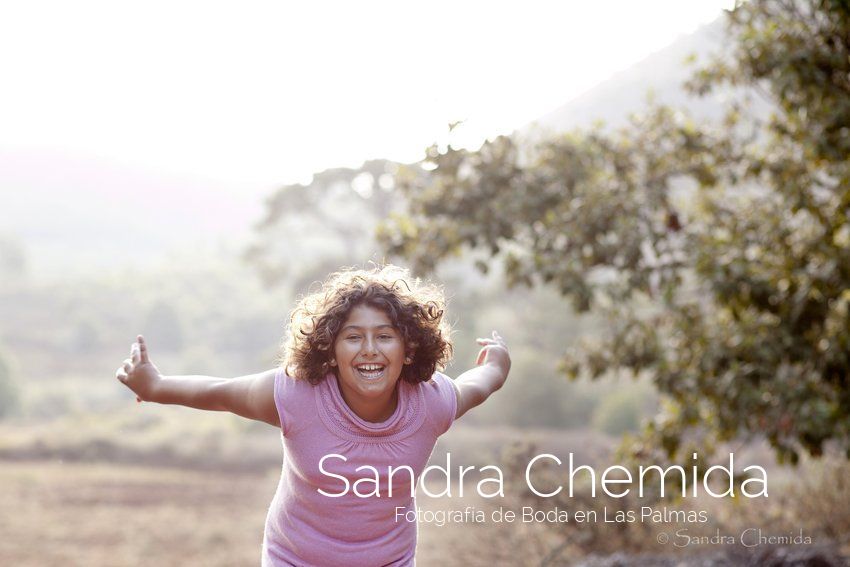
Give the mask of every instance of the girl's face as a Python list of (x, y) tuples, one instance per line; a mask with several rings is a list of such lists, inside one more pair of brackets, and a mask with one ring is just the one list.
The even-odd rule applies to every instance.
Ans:
[(393, 407), (395, 387), (405, 363), (405, 344), (399, 330), (394, 327), (386, 313), (369, 305), (361, 304), (353, 308), (337, 336), (334, 346), (334, 362), (338, 369), (340, 387), (344, 400), (355, 410), (364, 403), (372, 407), (385, 402), (388, 408)]

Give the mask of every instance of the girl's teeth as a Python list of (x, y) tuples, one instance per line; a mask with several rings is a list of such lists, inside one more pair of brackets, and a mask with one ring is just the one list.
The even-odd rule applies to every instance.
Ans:
[(379, 377), (382, 373), (384, 369), (374, 370), (368, 370), (358, 369), (358, 372), (362, 375), (367, 378), (375, 378)]

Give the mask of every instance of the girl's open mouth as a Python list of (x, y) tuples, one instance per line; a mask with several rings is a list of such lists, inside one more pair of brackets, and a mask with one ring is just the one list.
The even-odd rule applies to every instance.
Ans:
[(380, 378), (384, 375), (385, 366), (380, 364), (363, 364), (355, 367), (359, 375), (366, 380), (375, 380)]

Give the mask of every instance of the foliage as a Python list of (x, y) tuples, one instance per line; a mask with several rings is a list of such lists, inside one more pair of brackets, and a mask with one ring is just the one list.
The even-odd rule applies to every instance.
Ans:
[(18, 407), (19, 398), (18, 391), (10, 365), (9, 365), (7, 356), (4, 352), (0, 351), (0, 419), (7, 417), (13, 413)]
[[(576, 471), (573, 497), (569, 495), (568, 464), (541, 463), (529, 474), (534, 486), (547, 491), (563, 487), (557, 495), (542, 498), (528, 490), (525, 465), (543, 449), (529, 442), (517, 442), (505, 446), (499, 466), (506, 471), (506, 496), (500, 505), (516, 510), (528, 507), (543, 512), (570, 511), (572, 525), (558, 522), (539, 522), (540, 531), (525, 531), (523, 544), (532, 550), (540, 546), (548, 548), (537, 565), (562, 565), (567, 558), (608, 556), (604, 565), (761, 565), (800, 564), (845, 565), (841, 545), (847, 542), (850, 523), (850, 493), (847, 489), (850, 461), (829, 453), (820, 460), (803, 459), (795, 470), (777, 466), (770, 467), (771, 497), (743, 501), (739, 498), (714, 498), (704, 494), (682, 497), (678, 487), (660, 496), (656, 476), (648, 483), (642, 497), (634, 484), (618, 486), (616, 491), (629, 486), (629, 492), (621, 498), (609, 496), (601, 487), (599, 475), (606, 467), (585, 457), (576, 457), (574, 466), (591, 465), (597, 473), (595, 497), (591, 491), (591, 478), (586, 470)], [(785, 551), (809, 551), (810, 555), (778, 560), (776, 552), (783, 547), (700, 544), (719, 534), (739, 534), (755, 526), (765, 533), (787, 534), (801, 530), (821, 545), (811, 546), (784, 546)], [(671, 541), (687, 533), (689, 545), (659, 546), (658, 533), (671, 535)], [(684, 522), (666, 514), (668, 509), (680, 514), (705, 515), (706, 522)], [(596, 513), (597, 521), (583, 524), (575, 521), (575, 511)], [(618, 515), (634, 514), (637, 518), (649, 512), (637, 521), (616, 521)], [(624, 564), (615, 560), (630, 557)], [(608, 478), (625, 478), (614, 473)]]
[[(380, 229), (380, 240), (390, 253), (404, 255), (422, 272), (468, 248), (486, 250), (491, 262), (478, 262), (482, 270), (501, 264), (510, 284), (547, 284), (571, 299), (578, 312), (594, 308), (608, 313), (611, 325), (605, 339), (570, 352), (561, 365), (567, 374), (599, 377), (613, 369), (650, 373), (667, 402), (634, 450), (679, 457), (697, 442), (702, 448), (742, 435), (765, 434), (779, 457), (796, 462), (802, 450), (818, 456), (829, 439), (850, 453), (850, 146), (850, 8), (846, 3), (824, 0), (755, 0), (740, 4), (728, 15), (732, 49), (695, 74), (687, 88), (699, 96), (721, 88), (748, 95), (733, 98), (722, 123), (697, 125), (683, 112), (664, 106), (650, 107), (617, 133), (595, 128), (529, 146), (512, 137), (499, 137), (476, 150), (430, 147), (422, 170), (411, 168), (397, 176), (397, 184), (409, 201), (409, 213), (396, 215)], [(767, 100), (773, 112), (762, 120), (747, 104), (751, 92)]]
[(373, 235), (378, 220), (386, 216), (398, 206), (390, 184), (397, 164), (383, 160), (373, 160), (356, 169), (340, 168), (327, 170), (316, 175), (309, 185), (294, 184), (282, 187), (273, 193), (266, 202), (265, 216), (256, 227), (256, 240), (245, 252), (244, 257), (256, 267), (264, 282), (269, 286), (287, 284), (293, 292), (303, 293), (312, 282), (320, 280), (343, 265), (349, 265), (369, 259), (376, 250)]
[[(0, 308), (4, 315), (0, 329), (0, 340), (13, 356), (13, 372), (20, 396), (19, 413), (23, 419), (39, 419), (74, 411), (96, 411), (117, 406), (126, 409), (127, 393), (112, 375), (129, 351), (129, 345), (138, 333), (143, 333), (156, 350), (161, 370), (171, 373), (207, 373), (233, 377), (273, 365), (291, 296), (263, 289), (247, 270), (239, 270), (238, 258), (220, 255), (213, 257), (194, 254), (164, 267), (137, 272), (94, 273), (61, 281), (33, 278), (28, 282), (0, 287)], [(202, 368), (190, 365), (206, 355)]]
[(592, 420), (593, 425), (596, 430), (612, 435), (621, 435), (628, 432), (634, 432), (638, 430), (643, 416), (648, 413), (645, 408), (650, 405), (650, 398), (644, 390), (632, 385), (632, 387), (622, 387), (603, 398), (595, 409)]
[(0, 349), (0, 420), (15, 413), (19, 410), (20, 402), (20, 395), (17, 382), (9, 360), (9, 355)]

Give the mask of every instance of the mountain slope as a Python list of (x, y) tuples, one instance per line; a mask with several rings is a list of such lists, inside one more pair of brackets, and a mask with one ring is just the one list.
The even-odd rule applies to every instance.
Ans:
[(630, 113), (637, 111), (644, 105), (650, 90), (657, 101), (673, 105), (687, 107), (697, 116), (709, 118), (719, 116), (721, 93), (701, 99), (688, 96), (680, 87), (692, 71), (694, 65), (686, 65), (686, 59), (692, 55), (697, 55), (697, 61), (705, 61), (708, 55), (720, 49), (724, 38), (724, 18), (720, 17), (710, 24), (701, 27), (692, 34), (681, 37), (671, 45), (649, 56), (635, 65), (617, 73), (607, 80), (535, 121), (521, 130), (525, 133), (535, 130), (550, 131), (567, 131), (591, 126), (596, 120), (612, 126), (623, 124)]

